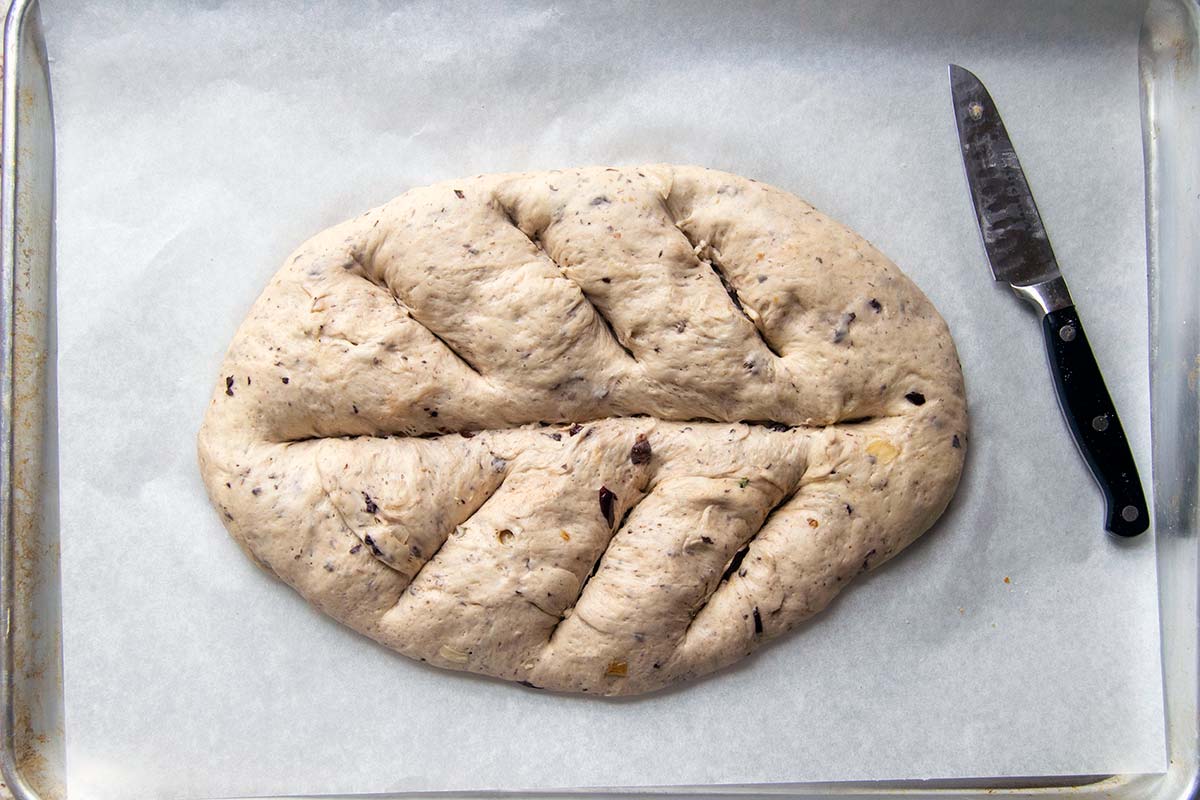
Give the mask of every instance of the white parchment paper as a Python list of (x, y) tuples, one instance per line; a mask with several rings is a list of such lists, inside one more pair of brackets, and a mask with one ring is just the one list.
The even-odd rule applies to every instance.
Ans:
[[(1156, 771), (1165, 766), (1152, 538), (1120, 544), (1101, 531), (1101, 499), (1069, 439), (1053, 397), (1036, 318), (990, 279), (969, 204), (950, 107), (946, 63), (974, 69), (993, 92), (1015, 141), (1143, 473), (1150, 479), (1143, 190), (1136, 61), (1139, 3), (914, 2), (475, 5), (424, 3), (171, 3), (46, 0), (58, 142), (58, 288), (62, 538), (69, 793), (73, 800), (415, 790), (779, 782)], [(503, 683), (434, 670), (392, 654), (321, 616), (243, 557), (205, 502), (193, 443), (224, 349), (251, 302), (291, 249), (309, 235), (418, 184), (482, 172), (651, 161), (698, 163), (733, 171), (793, 190), (868, 237), (920, 284), (947, 319), (962, 354), (973, 420), (964, 483), (943, 522), (902, 556), (856, 583), (817, 620), (736, 668), (678, 690), (624, 702), (546, 695)]]

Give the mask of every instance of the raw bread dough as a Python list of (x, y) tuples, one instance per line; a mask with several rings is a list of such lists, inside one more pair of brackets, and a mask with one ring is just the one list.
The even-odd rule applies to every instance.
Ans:
[(548, 689), (613, 695), (646, 692), (729, 665), (823, 608), (854, 576), (889, 559), (934, 523), (955, 491), (967, 442), (964, 388), (955, 349), (943, 320), (919, 290), (868, 242), (790, 194), (755, 181), (703, 168), (658, 165), (483, 176), (417, 189), (305, 242), (272, 280), (233, 339), (199, 437), (200, 466), (211, 498), (229, 531), (251, 556), (326, 613), (401, 653), (439, 666), (491, 675)]

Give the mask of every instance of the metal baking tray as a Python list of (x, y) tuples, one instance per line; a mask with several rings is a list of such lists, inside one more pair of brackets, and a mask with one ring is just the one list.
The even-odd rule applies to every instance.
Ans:
[[(1000, 794), (1015, 797), (1191, 798), (1200, 794), (1200, 679), (1198, 641), (1200, 443), (1200, 235), (1200, 5), (1194, 0), (1150, 0), (1143, 21), (1139, 60), (1147, 204), (1153, 475), (1168, 769), (1164, 774), (1076, 776), (1072, 778), (810, 784), (745, 787), (670, 787), (636, 793), (716, 797), (730, 795), (969, 798)], [(58, 527), (54, 213), (54, 135), (48, 65), (37, 0), (14, 0), (4, 27), (3, 114), (0, 285), (0, 607), (4, 624), (0, 645), (1, 770), (9, 792), (18, 798), (66, 798)], [(628, 792), (537, 793), (538, 797), (627, 796)]]

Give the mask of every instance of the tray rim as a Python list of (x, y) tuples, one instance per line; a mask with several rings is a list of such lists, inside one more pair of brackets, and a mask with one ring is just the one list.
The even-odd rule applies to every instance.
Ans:
[(0, 642), (0, 722), (3, 726), (3, 745), (0, 749), (0, 773), (15, 798), (39, 797), (19, 767), (17, 755), (14, 652), (15, 632), (11, 623), (15, 602), (12, 536), (13, 500), (13, 385), (14, 319), (13, 290), (16, 278), (16, 210), (17, 176), (16, 163), (17, 125), (11, 123), (17, 118), (17, 97), (20, 55), (20, 32), (30, 11), (37, 4), (13, 2), (5, 21), (4, 54), (3, 128), (0, 149), (0, 240), (4, 251), (0, 263), (0, 300), (2, 304), (0, 343), (0, 473), (0, 557), (4, 562), (0, 574), (0, 614), (5, 624)]
[[(14, 337), (16, 282), (22, 268), (30, 269), (30, 255), (21, 253), (18, 241), (22, 152), (18, 148), (18, 132), (22, 125), (17, 102), (27, 79), (23, 69), (29, 34), (42, 46), (34, 63), (49, 88), (49, 68), (42, 39), (39, 0), (11, 0), (5, 19), (3, 53), (3, 128), (0, 143), (0, 622), (0, 774), (16, 800), (66, 797), (65, 775), (31, 775), (18, 758), (19, 747), (39, 744), (18, 741), (17, 706), (21, 699), (13, 661), (15, 651), (23, 645), (11, 620), (33, 593), (17, 591), (14, 565), (18, 532), (13, 529), (13, 482), (15, 437), (31, 434), (14, 429), (14, 357), (19, 346)], [(940, 798), (981, 798), (997, 794), (1021, 798), (1069, 795), (1094, 797), (1189, 798), (1200, 796), (1200, 736), (1197, 697), (1196, 625), (1174, 634), (1172, 642), (1165, 627), (1159, 633), (1163, 645), (1168, 767), (1166, 773), (1151, 775), (1062, 776), (1042, 778), (653, 787), (522, 792), (422, 792), (373, 795), (378, 797), (499, 798), (619, 798), (632, 794), (721, 798), (733, 796), (875, 798), (885, 795)], [(1149, 0), (1145, 7), (1139, 58), (1146, 179), (1147, 242), (1150, 285), (1152, 358), (1159, 335), (1154, 313), (1161, 267), (1157, 259), (1162, 248), (1159, 194), (1165, 144), (1156, 133), (1157, 93), (1164, 65), (1173, 58), (1177, 69), (1184, 69), (1180, 47), (1190, 48), (1190, 69), (1197, 72), (1196, 58), (1200, 58), (1200, 0)], [(1160, 496), (1159, 443), (1155, 438), (1153, 492), (1155, 496), (1156, 536), (1161, 607), (1164, 571), (1183, 552), (1195, 567), (1198, 529), (1195, 499), (1189, 496), (1177, 518), (1164, 524), (1164, 497)], [(1168, 644), (1174, 644), (1191, 658), (1171, 673)], [(1179, 578), (1190, 584), (1194, 604), (1198, 577), (1194, 571)], [(48, 253), (32, 268), (52, 269), (52, 255)], [(1191, 120), (1200, 140), (1200, 120)], [(1172, 698), (1186, 695), (1183, 703), (1172, 703)]]

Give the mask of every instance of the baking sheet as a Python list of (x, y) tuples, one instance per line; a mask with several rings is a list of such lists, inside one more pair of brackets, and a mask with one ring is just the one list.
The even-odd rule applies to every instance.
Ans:
[[(58, 141), (58, 359), (68, 777), (71, 798), (697, 784), (1145, 772), (1165, 767), (1152, 538), (1119, 543), (1102, 533), (1100, 500), (1055, 408), (1035, 318), (988, 279), (959, 161), (944, 65), (956, 60), (984, 78), (1005, 115), (1143, 473), (1149, 479), (1144, 215), (1136, 56), (1141, 4), (931, 3), (560, 5), (96, 3), (46, 2)], [(961, 353), (973, 416), (971, 449), (959, 496), (936, 529), (883, 569), (861, 578), (820, 618), (739, 666), (680, 690), (623, 702), (549, 695), (413, 664), (328, 621), (246, 561), (207, 506), (194, 461), (194, 437), (224, 348), (248, 306), (292, 247), (314, 232), (418, 184), (478, 172), (656, 160), (708, 164), (796, 191), (867, 236), (921, 285), (948, 320)]]

